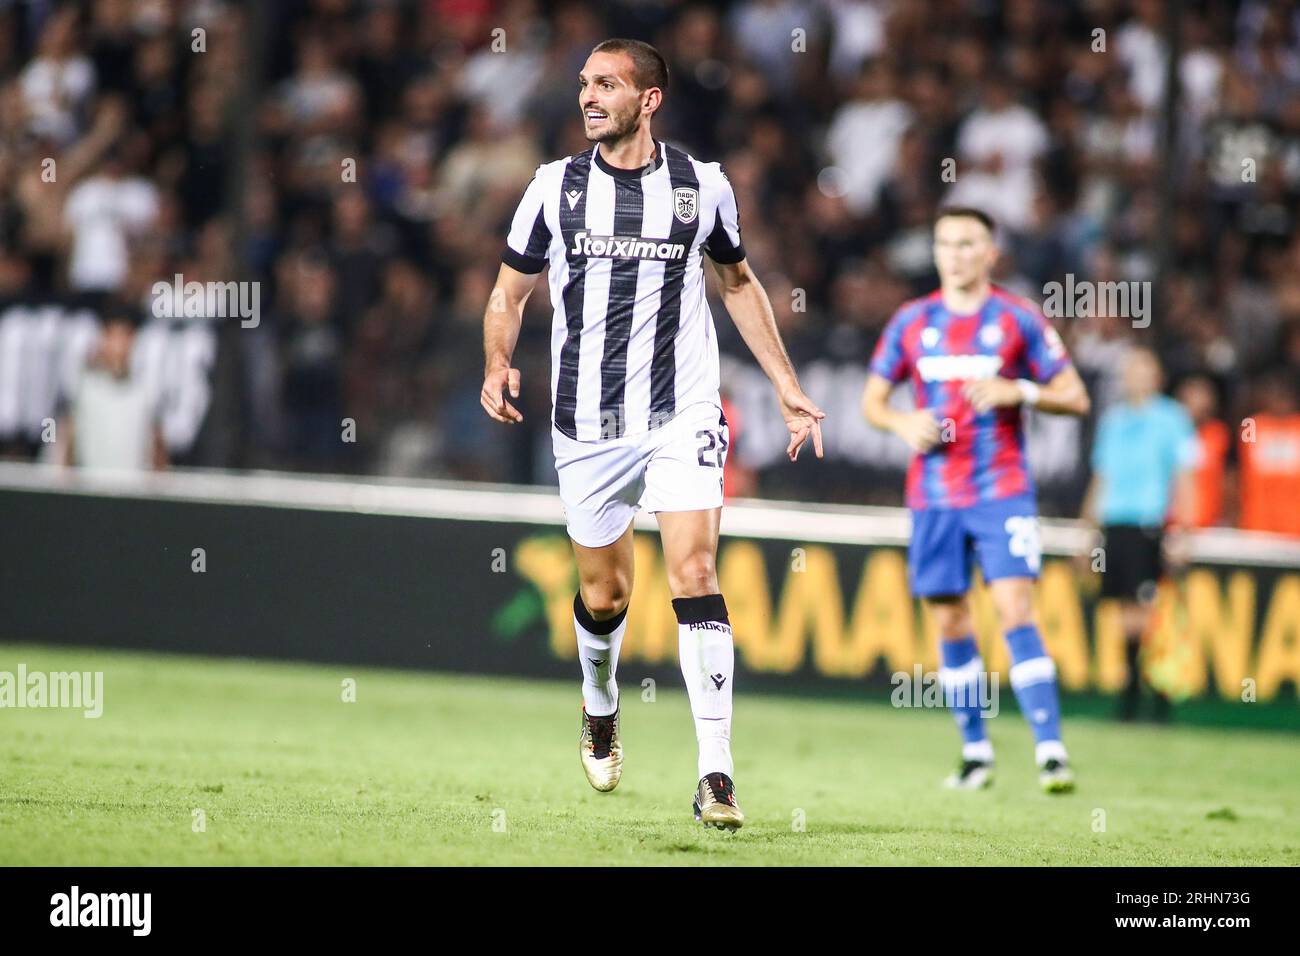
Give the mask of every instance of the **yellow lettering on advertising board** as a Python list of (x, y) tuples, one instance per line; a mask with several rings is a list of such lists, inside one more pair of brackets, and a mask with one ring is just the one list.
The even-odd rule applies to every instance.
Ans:
[[(848, 679), (868, 677), (882, 664), (890, 672), (908, 671), (918, 661), (929, 671), (939, 666), (935, 626), (909, 594), (904, 551), (890, 547), (869, 550), (854, 592), (846, 602), (835, 550), (821, 545), (802, 545), (798, 566), (785, 571), (774, 611), (767, 563), (758, 541), (735, 539), (721, 545), (718, 560), (719, 587), (726, 599), (738, 655), (750, 671), (793, 674), (809, 663), (820, 676)], [(1167, 647), (1171, 639), (1179, 649), (1180, 678), (1189, 694), (1205, 693), (1212, 671), (1215, 688), (1224, 699), (1239, 699), (1242, 679), (1257, 676), (1259, 700), (1271, 699), (1286, 681), (1300, 687), (1300, 574), (1284, 574), (1277, 579), (1264, 612), (1255, 667), (1252, 672), (1257, 584), (1253, 574), (1242, 569), (1223, 574), (1199, 567), (1188, 572), (1183, 589), (1163, 587), (1158, 597), (1156, 638)], [(1085, 622), (1085, 591), (1068, 560), (1046, 561), (1035, 594), (1035, 608), (1042, 635), (1064, 689), (1114, 691), (1123, 686), (1126, 675), (1119, 610), (1115, 601), (1097, 601), (1093, 608), (1093, 638), (1090, 649)], [(622, 658), (669, 665), (677, 658), (677, 628), (657, 537), (637, 534), (634, 538), (635, 576)], [(545, 605), (551, 652), (561, 659), (575, 658), (571, 607), (576, 579), (570, 546), (564, 537), (539, 536), (522, 540), (515, 552), (515, 569), (538, 589)], [(976, 572), (970, 596), (972, 619), (987, 670), (1005, 675), (1010, 659), (989, 591)]]
[(906, 671), (917, 660), (915, 617), (912, 601), (898, 598), (908, 593), (906, 562), (901, 551), (880, 549), (872, 552), (865, 563), (851, 620), (848, 644), (840, 663), (842, 677), (862, 677), (874, 670), (876, 661), (883, 657), (890, 672)]
[(717, 567), (720, 590), (726, 600), (736, 649), (748, 668), (757, 671), (769, 671), (771, 606), (765, 561), (760, 548), (754, 541), (741, 540), (729, 543), (722, 548)]
[(549, 645), (552, 653), (562, 659), (576, 659), (576, 638), (573, 628), (573, 600), (576, 589), (576, 571), (569, 542), (565, 536), (546, 535), (526, 538), (519, 543), (514, 553), (514, 566), (519, 574), (534, 585), (541, 596), (549, 627)]
[[(1218, 575), (1204, 569), (1196, 569), (1189, 572), (1186, 579), (1187, 625), (1191, 632), (1190, 652), (1194, 655), (1192, 693), (1203, 693), (1206, 685), (1206, 668), (1205, 653), (1208, 649), (1216, 686), (1223, 697), (1239, 697), (1242, 678), (1247, 676), (1250, 664), (1255, 616), (1255, 582), (1246, 571), (1233, 572), (1228, 578), (1226, 602)], [(1274, 604), (1280, 591), (1274, 591)]]
[(1082, 608), (1074, 573), (1067, 561), (1049, 561), (1044, 564), (1035, 595), (1035, 611), (1046, 649), (1057, 665), (1058, 678), (1062, 687), (1069, 690), (1083, 690), (1089, 686), (1089, 653)]
[[(1300, 575), (1287, 574), (1279, 579), (1274, 589), (1268, 612), (1263, 625), (1257, 668), (1258, 676), (1258, 694), (1261, 699), (1270, 699), (1277, 691), (1282, 681), (1289, 680), (1300, 690)], [(1240, 680), (1234, 690), (1234, 696), (1240, 693)]]
[(811, 630), (814, 647), (814, 663), (820, 673), (830, 676), (843, 676), (845, 652), (840, 645), (844, 633), (843, 604), (834, 555), (827, 547), (807, 546), (804, 570), (787, 572), (779, 606), (771, 669), (783, 673), (798, 669), (805, 659), (807, 637)]
[(648, 663), (668, 663), (677, 660), (678, 633), (677, 622), (671, 603), (671, 597), (658, 543), (653, 537), (646, 535), (633, 535), (634, 561), (633, 587), (628, 610), (628, 624), (621, 653), (622, 660), (643, 660)]

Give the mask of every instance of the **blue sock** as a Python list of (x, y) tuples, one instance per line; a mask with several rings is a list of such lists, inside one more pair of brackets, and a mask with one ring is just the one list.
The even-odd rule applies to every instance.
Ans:
[(1052, 756), (1064, 760), (1064, 750), (1060, 743), (1060, 713), (1055, 664), (1045, 651), (1037, 627), (1031, 624), (1008, 631), (1006, 636), (1012, 659), (1010, 680), (1020, 708), (1030, 726), (1037, 744), (1036, 750), (1039, 765)]
[[(939, 680), (943, 689), (945, 705), (952, 710), (965, 744), (964, 753), (969, 756), (969, 746), (987, 741), (978, 692), (978, 682), (983, 670), (983, 665), (974, 636), (968, 635), (955, 641), (940, 640), (942, 666)], [(987, 747), (973, 749), (986, 751)], [(984, 759), (992, 759), (990, 754)]]

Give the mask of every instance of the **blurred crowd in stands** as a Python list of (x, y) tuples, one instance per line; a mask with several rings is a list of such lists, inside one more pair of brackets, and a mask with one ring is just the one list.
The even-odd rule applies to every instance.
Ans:
[[(837, 419), (824, 463), (783, 464), (759, 439), (776, 408), (745, 384), (757, 372), (719, 302), (713, 301), (737, 431), (729, 466), (732, 493), (834, 501), (901, 502), (902, 444), (882, 459), (856, 409), (868, 356), (897, 305), (935, 286), (929, 246), (932, 213), (944, 202), (981, 206), (998, 220), (1005, 251), (998, 281), (1039, 302), (1049, 281), (1156, 281), (1158, 241), (1171, 240), (1173, 273), (1156, 290), (1159, 307), (1147, 329), (1106, 311), (1055, 319), (1102, 412), (1115, 398), (1122, 355), (1135, 342), (1157, 350), (1168, 390), (1188, 406), (1202, 434), (1203, 521), (1300, 532), (1251, 513), (1250, 500), (1300, 495), (1300, 7), (1284, 0), (1192, 0), (1184, 5), (1175, 162), (1160, 157), (1166, 45), (1160, 0), (764, 0), (741, 2), (474, 0), (282, 0), (262, 6), (210, 0), (0, 3), (0, 448), (8, 457), (48, 457), (35, 390), (66, 419), (77, 406), (79, 366), (105, 364), (96, 332), (50, 320), (47, 305), (144, 334), (154, 319), (149, 291), (158, 280), (259, 282), (261, 319), (252, 327), (207, 315), (206, 338), (153, 348), (152, 401), (171, 404), (164, 454), (150, 444), (148, 462), (530, 482), (553, 481), (548, 435), (550, 306), (544, 284), (530, 302), (515, 362), (523, 371), (525, 428), (497, 427), (480, 410), (482, 312), (494, 282), (508, 218), (538, 164), (588, 148), (578, 115), (576, 75), (594, 43), (611, 35), (649, 39), (665, 54), (672, 74), (655, 135), (724, 165), (737, 194), (748, 258), (769, 293), (790, 353), (812, 396)], [(1068, 435), (1056, 483), (1045, 452), (1045, 512), (1072, 514), (1085, 485), (1091, 422)], [(1176, 190), (1172, 221), (1161, 221), (1159, 195), (1166, 182)], [(33, 385), (42, 348), (51, 353), (49, 379)], [(4, 325), (4, 308), (27, 317)]]

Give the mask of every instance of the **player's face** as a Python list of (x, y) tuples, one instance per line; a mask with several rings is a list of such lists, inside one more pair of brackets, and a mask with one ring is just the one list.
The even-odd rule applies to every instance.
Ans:
[(968, 288), (988, 280), (997, 259), (997, 249), (990, 232), (979, 220), (964, 216), (943, 217), (936, 223), (933, 248), (936, 267), (945, 288)]
[(633, 66), (631, 59), (626, 54), (594, 53), (589, 58), (579, 76), (579, 100), (587, 139), (592, 142), (614, 142), (634, 133), (639, 128), (642, 112), (642, 93), (637, 90), (631, 78)]
[(1212, 386), (1203, 379), (1191, 379), (1184, 382), (1178, 391), (1177, 398), (1184, 406), (1194, 421), (1200, 422), (1215, 414), (1216, 397)]
[(1144, 401), (1159, 390), (1161, 383), (1161, 368), (1152, 355), (1144, 350), (1138, 350), (1130, 354), (1124, 364), (1121, 380), (1123, 393), (1130, 401), (1137, 402)]
[(103, 331), (100, 343), (100, 357), (105, 367), (115, 376), (121, 378), (126, 377), (130, 368), (130, 357), (134, 336), (134, 329), (130, 324), (123, 322), (110, 322)]

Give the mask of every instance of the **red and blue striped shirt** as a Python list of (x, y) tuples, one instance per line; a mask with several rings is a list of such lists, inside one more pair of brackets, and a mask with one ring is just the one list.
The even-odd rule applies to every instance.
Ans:
[(869, 370), (897, 384), (910, 374), (917, 407), (931, 410), (949, 440), (941, 441), (927, 453), (913, 457), (906, 481), (907, 506), (914, 509), (957, 508), (1034, 492), (1025, 456), (1021, 406), (1001, 407), (979, 414), (961, 393), (967, 381), (997, 376), (1047, 382), (1071, 363), (1059, 335), (1033, 304), (996, 286), (979, 310), (969, 315), (955, 315), (944, 304), (940, 290), (902, 305), (892, 317), (876, 347)]

